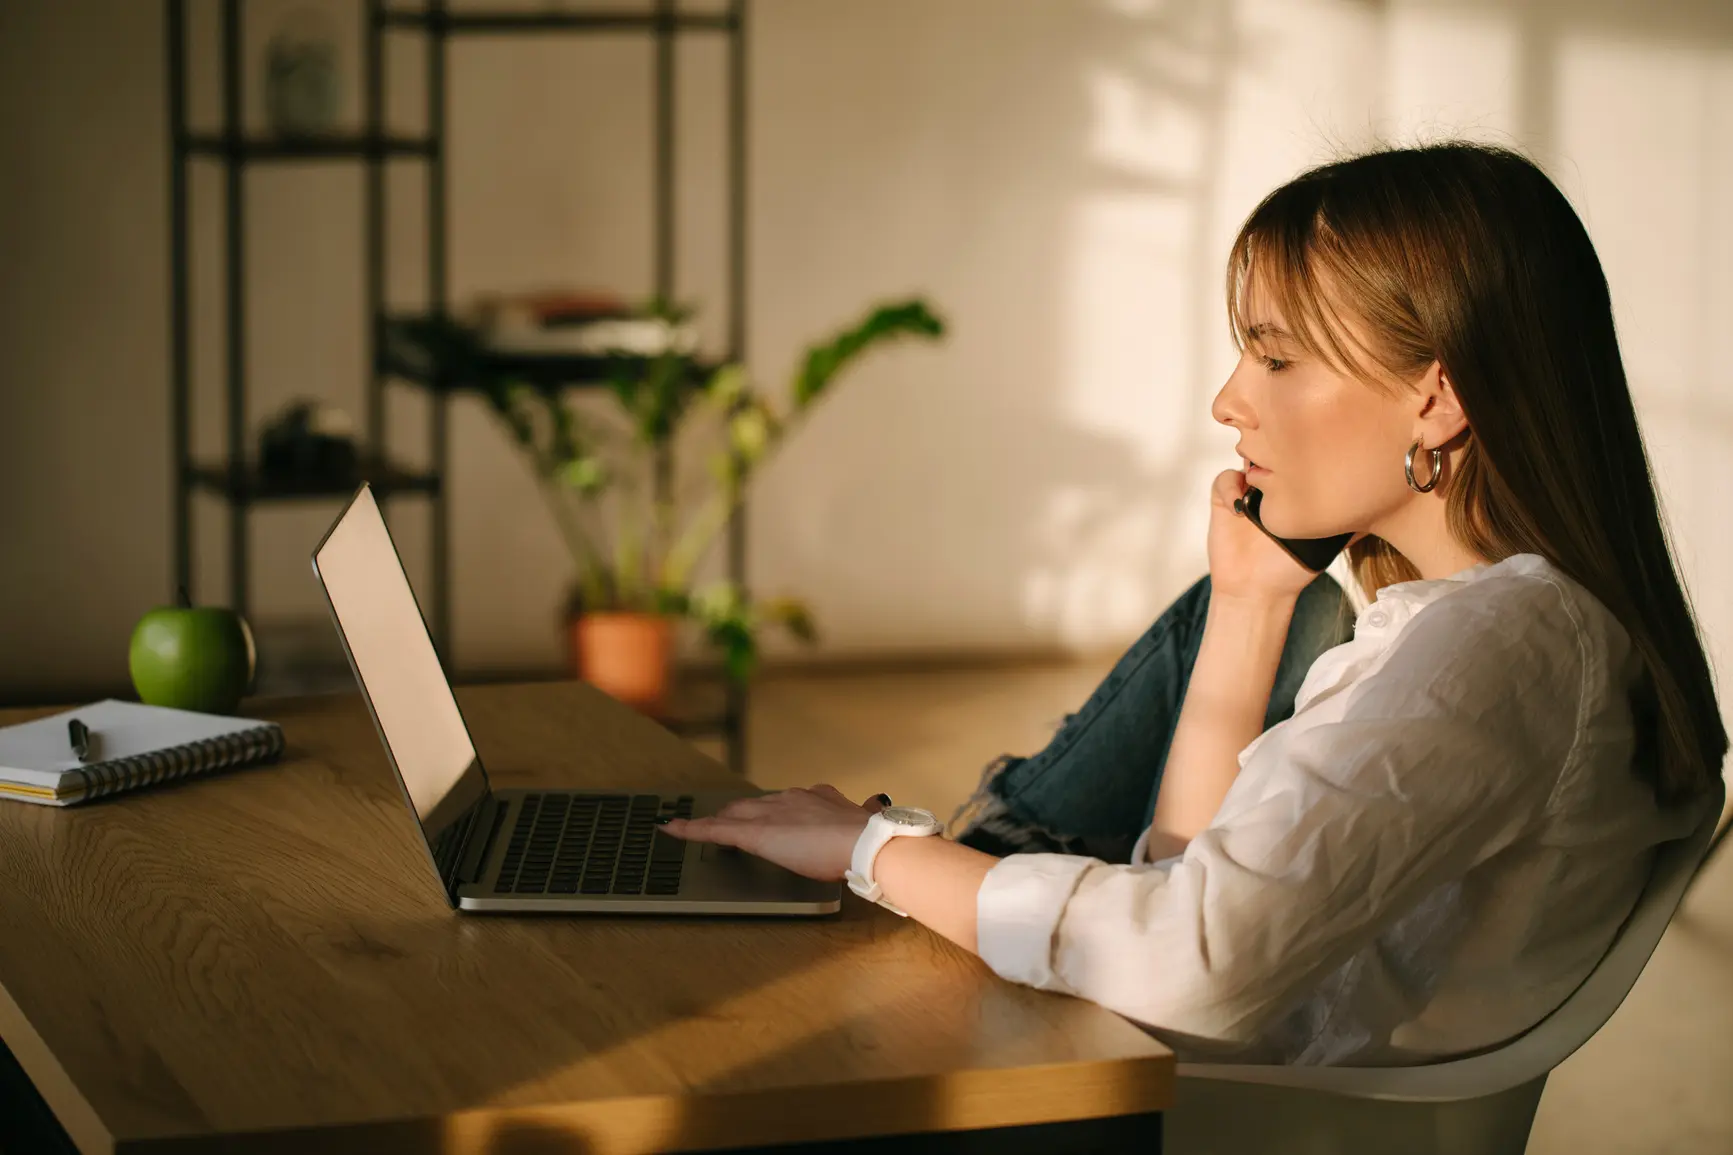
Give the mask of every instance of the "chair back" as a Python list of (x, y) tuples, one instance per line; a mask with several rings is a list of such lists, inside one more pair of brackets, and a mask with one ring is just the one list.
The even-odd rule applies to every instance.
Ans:
[(1169, 1149), (1179, 1155), (1271, 1151), (1316, 1153), (1389, 1151), (1410, 1154), (1523, 1151), (1547, 1075), (1593, 1036), (1609, 1020), (1635, 984), (1680, 903), (1715, 833), (1725, 801), (1725, 782), (1715, 782), (1703, 816), (1691, 835), (1659, 846), (1646, 887), (1600, 963), (1559, 1007), (1528, 1031), (1495, 1050), (1465, 1058), (1411, 1067), (1369, 1068), (1180, 1063), (1176, 1111), (1169, 1114)]

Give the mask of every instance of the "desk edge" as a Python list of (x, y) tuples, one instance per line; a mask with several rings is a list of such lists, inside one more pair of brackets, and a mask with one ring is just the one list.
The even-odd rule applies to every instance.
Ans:
[[(1168, 1110), (1172, 1105), (1177, 1075), (1175, 1057), (1167, 1050), (1158, 1053), (1082, 1063), (986, 1068), (798, 1088), (676, 1095), (666, 1094), (468, 1109), (447, 1115), (352, 1121), (276, 1131), (139, 1136), (121, 1142), (115, 1151), (159, 1155), (226, 1150), (239, 1143), (261, 1154), (316, 1149), (333, 1154), (424, 1146), (443, 1155), (482, 1155), (497, 1151), (503, 1134), (541, 1131), (588, 1143), (613, 1155), (629, 1155), (918, 1134), (1071, 1122)], [(1055, 1068), (1070, 1069), (1073, 1082), (1057, 1097), (1051, 1083)], [(1054, 1110), (1056, 1097), (1067, 1109)]]
[(107, 1128), (94, 1108), (77, 1089), (76, 1083), (55, 1057), (48, 1044), (32, 1026), (4, 984), (0, 982), (0, 1035), (24, 1072), (79, 1150), (86, 1155), (114, 1155), (117, 1139)]

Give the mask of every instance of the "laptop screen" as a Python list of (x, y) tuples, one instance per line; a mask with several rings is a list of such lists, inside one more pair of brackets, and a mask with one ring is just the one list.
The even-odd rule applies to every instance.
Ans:
[(371, 490), (364, 485), (313, 554), (313, 569), (324, 587), (353, 668), (437, 867), (446, 877), (457, 849), (454, 829), (474, 805), (489, 794), (489, 786), (397, 552)]

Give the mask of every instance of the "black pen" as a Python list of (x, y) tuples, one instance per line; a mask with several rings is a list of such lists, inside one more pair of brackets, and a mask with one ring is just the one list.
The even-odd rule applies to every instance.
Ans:
[(78, 718), (72, 718), (68, 723), (69, 741), (74, 752), (80, 762), (87, 762), (90, 757), (90, 744), (91, 732)]

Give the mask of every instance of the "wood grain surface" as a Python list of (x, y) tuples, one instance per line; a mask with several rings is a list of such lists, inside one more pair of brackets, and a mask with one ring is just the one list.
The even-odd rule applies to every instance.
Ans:
[[(1093, 1004), (1011, 985), (926, 928), (847, 895), (842, 914), (816, 919), (462, 915), (447, 907), (359, 697), (252, 701), (242, 712), (280, 722), (289, 746), (284, 761), (64, 809), (0, 803), (0, 1033), (83, 1151), (566, 1151), (628, 1153), (1020, 1124), (1159, 1110), (1171, 1101), (1174, 1057), (1154, 1039)], [(681, 740), (578, 683), (478, 687), (458, 694), (483, 760), (496, 785), (688, 787), (731, 783), (728, 771)], [(0, 725), (46, 712), (1, 711)]]

